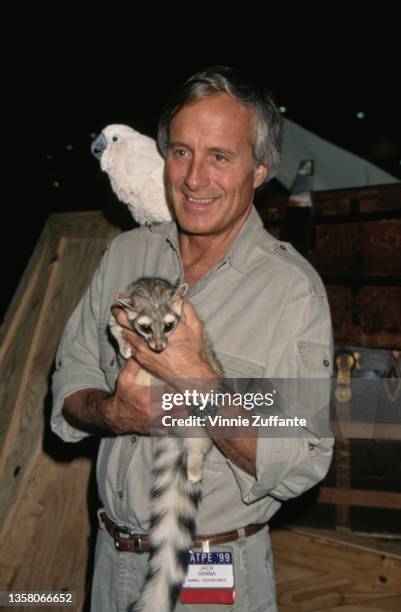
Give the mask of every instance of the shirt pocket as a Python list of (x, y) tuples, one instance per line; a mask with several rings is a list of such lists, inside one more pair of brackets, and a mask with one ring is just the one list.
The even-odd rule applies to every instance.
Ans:
[(216, 351), (216, 354), (223, 368), (224, 372), (225, 378), (260, 378), (264, 376), (265, 369), (263, 365), (251, 361), (243, 358), (225, 353), (221, 351)]
[(332, 352), (330, 346), (325, 343), (321, 343), (313, 341), (297, 341), (297, 372), (299, 377), (308, 377), (312, 378), (321, 376), (326, 377), (331, 374), (332, 368)]
[(297, 346), (297, 372), (298, 378), (294, 381), (290, 381), (290, 390), (296, 393), (295, 408), (297, 414), (301, 414), (307, 421), (307, 430), (318, 438), (325, 436), (330, 436), (330, 425), (329, 418), (330, 400), (332, 388), (332, 380), (331, 375), (333, 358), (331, 348), (327, 343), (321, 343), (313, 341), (298, 341)]

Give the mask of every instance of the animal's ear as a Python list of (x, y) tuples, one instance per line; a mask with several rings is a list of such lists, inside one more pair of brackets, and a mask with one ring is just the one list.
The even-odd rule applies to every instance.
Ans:
[(134, 305), (125, 299), (123, 299), (117, 296), (115, 299), (115, 304), (117, 304), (132, 311), (134, 311), (135, 310)]
[(183, 283), (176, 291), (174, 295), (174, 298), (177, 299), (182, 299), (187, 294), (189, 287), (190, 286), (186, 283)]
[(187, 292), (189, 288), (188, 284), (184, 283), (175, 291), (175, 292), (173, 296), (173, 301), (172, 308), (177, 315), (181, 317), (183, 306), (183, 299)]

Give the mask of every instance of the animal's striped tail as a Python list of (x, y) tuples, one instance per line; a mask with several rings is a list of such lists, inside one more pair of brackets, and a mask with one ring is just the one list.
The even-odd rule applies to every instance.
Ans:
[(184, 452), (181, 438), (154, 438), (154, 442), (152, 502), (152, 519), (149, 537), (150, 537), (151, 550), (144, 587), (139, 600), (132, 608), (132, 612), (171, 612), (176, 604), (188, 568), (189, 552), (195, 530), (195, 519), (201, 495), (201, 483), (191, 483), (187, 478)]

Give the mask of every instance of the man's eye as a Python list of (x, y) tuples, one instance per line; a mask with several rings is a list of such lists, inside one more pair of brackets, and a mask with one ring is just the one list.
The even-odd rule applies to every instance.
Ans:
[(223, 161), (227, 161), (227, 157), (220, 153), (215, 153), (215, 157), (216, 161), (220, 162)]
[(168, 322), (170, 323), (165, 323), (164, 327), (164, 331), (167, 332), (171, 331), (172, 330), (174, 326), (174, 322)]
[(174, 157), (183, 158), (186, 156), (187, 152), (185, 149), (175, 149), (173, 152)]
[(151, 333), (152, 329), (150, 325), (144, 324), (142, 325), (140, 325), (140, 329), (145, 333)]

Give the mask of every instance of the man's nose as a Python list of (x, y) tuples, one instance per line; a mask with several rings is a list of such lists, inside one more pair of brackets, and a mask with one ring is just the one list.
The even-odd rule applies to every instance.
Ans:
[(209, 185), (209, 174), (206, 162), (202, 159), (197, 159), (194, 157), (191, 162), (188, 166), (187, 173), (185, 179), (186, 186), (191, 190), (195, 190)]

